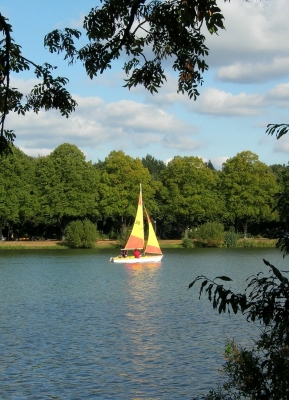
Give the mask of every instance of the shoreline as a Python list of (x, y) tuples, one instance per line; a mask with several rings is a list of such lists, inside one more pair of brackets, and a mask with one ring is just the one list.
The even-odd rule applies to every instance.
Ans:
[[(27, 240), (23, 241), (0, 241), (0, 253), (2, 249), (3, 250), (32, 249), (49, 249), (53, 250), (70, 249), (66, 242), (61, 241), (52, 239), (46, 239), (48, 240), (38, 241)], [(239, 244), (235, 247), (271, 247), (271, 248), (276, 246), (277, 239), (255, 238), (247, 238), (245, 246), (240, 244), (245, 241), (243, 239), (239, 239)], [(108, 239), (104, 240), (97, 240), (95, 244), (94, 249), (119, 249), (120, 247), (117, 240), (111, 240)], [(183, 249), (181, 238), (180, 240), (159, 240), (159, 243), (162, 249), (171, 248), (179, 249)]]
[[(0, 250), (25, 249), (69, 249), (70, 247), (64, 242), (56, 240), (47, 239), (42, 241), (32, 241), (28, 240), (22, 241), (0, 241)], [(107, 248), (116, 248), (120, 247), (117, 240), (97, 240), (94, 249), (102, 248), (104, 249)], [(159, 242), (162, 248), (170, 247), (181, 248), (182, 240), (160, 240)]]

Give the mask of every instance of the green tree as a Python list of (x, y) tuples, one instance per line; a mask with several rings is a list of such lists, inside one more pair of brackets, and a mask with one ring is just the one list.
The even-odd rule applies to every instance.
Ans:
[(99, 204), (101, 213), (103, 220), (103, 224), (109, 217), (116, 223), (117, 231), (124, 230), (132, 223), (135, 215), (139, 192), (140, 183), (142, 184), (143, 194), (143, 199), (145, 204), (152, 214), (157, 208), (156, 204), (153, 198), (157, 185), (152, 179), (148, 169), (144, 167), (140, 159), (134, 159), (121, 151), (112, 151), (104, 161), (105, 165), (101, 175), (100, 194), (100, 200)]
[(166, 164), (163, 161), (159, 160), (158, 160), (154, 157), (148, 154), (147, 153), (146, 157), (142, 158), (142, 160), (141, 160), (144, 167), (148, 169), (151, 175), (154, 180), (159, 180), (161, 172), (166, 168)]
[(45, 44), (51, 52), (64, 52), (64, 57), (71, 64), (78, 60), (82, 62), (90, 79), (111, 67), (112, 62), (120, 58), (121, 54), (127, 54), (127, 60), (124, 64), (123, 68), (128, 77), (125, 86), (129, 88), (141, 84), (152, 93), (156, 92), (166, 78), (163, 63), (170, 61), (173, 69), (178, 72), (178, 92), (187, 92), (190, 97), (196, 98), (198, 94), (197, 86), (202, 83), (202, 73), (209, 68), (204, 60), (208, 53), (208, 49), (205, 45), (205, 37), (201, 32), (202, 25), (206, 26), (210, 33), (217, 33), (219, 29), (223, 29), (223, 16), (220, 12), (216, 0), (194, 0), (186, 1), (174, 0), (166, 1), (126, 0), (104, 0), (101, 7), (94, 7), (85, 18), (83, 26), (89, 42), (78, 50), (74, 40), (79, 38), (81, 33), (77, 30), (67, 29), (53, 31), (45, 37)]
[[(8, 23), (8, 19), (0, 14), (0, 110), (0, 153), (9, 149), (8, 142), (13, 143), (15, 136), (13, 130), (5, 130), (5, 120), (8, 114), (12, 112), (16, 112), (23, 115), (27, 112), (31, 110), (37, 113), (41, 109), (49, 110), (52, 109), (58, 109), (62, 115), (68, 117), (71, 112), (75, 110), (76, 103), (72, 98), (65, 88), (68, 81), (65, 77), (52, 77), (52, 71), (56, 68), (46, 62), (43, 66), (38, 65), (24, 57), (21, 50), (21, 46), (15, 43), (11, 36), (12, 30), (12, 26)], [(24, 97), (24, 94), (17, 89), (10, 86), (10, 73), (20, 73), (31, 68), (35, 68), (35, 77), (42, 80), (32, 88), (30, 93)]]
[(74, 145), (64, 143), (56, 148), (48, 157), (41, 157), (37, 160), (36, 175), (36, 183), (39, 202), (39, 214), (47, 216), (57, 223), (61, 231), (63, 239), (66, 226), (72, 219), (90, 217), (96, 219), (99, 214), (98, 208), (99, 172), (91, 163), (86, 161), (83, 153)]
[(250, 278), (248, 285), (244, 293), (235, 293), (225, 287), (221, 281), (232, 281), (224, 275), (211, 280), (204, 276), (197, 277), (189, 286), (190, 289), (196, 282), (201, 282), (199, 295), (205, 294), (212, 303), (214, 309), (218, 309), (219, 313), (242, 313), (247, 317), (247, 321), (260, 321), (260, 337), (253, 342), (253, 346), (244, 348), (230, 340), (225, 351), (225, 363), (223, 369), (226, 379), (224, 383), (219, 384), (219, 388), (210, 390), (208, 394), (194, 399), (218, 400), (239, 399), (260, 399), (280, 400), (289, 398), (289, 387), (288, 383), (289, 375), (289, 279), (269, 262), (264, 260), (265, 264), (270, 268), (270, 274), (266, 276), (260, 273)]
[(188, 229), (204, 222), (207, 220), (218, 218), (222, 213), (222, 200), (217, 191), (218, 176), (210, 169), (206, 165), (199, 157), (182, 157), (178, 156), (169, 162), (166, 168), (162, 173), (162, 180), (164, 187), (163, 191), (166, 213), (169, 217), (171, 215), (182, 226), (185, 238), (188, 238)]
[(225, 197), (226, 203), (226, 207), (234, 222), (239, 221), (243, 224), (244, 236), (246, 238), (248, 226), (253, 222), (268, 221), (273, 220), (277, 218), (277, 212), (273, 213), (274, 197), (278, 190), (278, 187), (275, 176), (270, 168), (259, 160), (257, 155), (249, 151), (245, 151), (238, 154), (224, 163), (221, 175), (221, 189)]
[(277, 192), (276, 199), (276, 210), (278, 211), (280, 220), (280, 224), (279, 239), (277, 243), (277, 247), (279, 247), (283, 252), (284, 256), (289, 253), (289, 236), (288, 232), (289, 228), (289, 167), (285, 167), (279, 172), (280, 190), (278, 194)]
[(31, 190), (32, 192), (32, 182), (34, 171), (34, 164), (32, 160), (16, 147), (10, 146), (9, 152), (0, 156), (0, 235), (2, 235), (2, 229), (6, 223), (14, 223), (19, 221), (21, 217), (23, 218), (31, 214), (33, 208), (32, 203)]
[(210, 159), (207, 163), (206, 161), (206, 166), (211, 169), (214, 170), (216, 170), (211, 161)]
[(66, 238), (72, 248), (93, 248), (96, 241), (97, 235), (96, 226), (92, 222), (87, 219), (82, 220), (84, 221), (79, 220), (73, 221), (69, 223), (65, 230)]
[(199, 227), (195, 232), (194, 230), (194, 236), (196, 239), (202, 246), (207, 247), (217, 247), (221, 245), (223, 243), (224, 239), (224, 227), (222, 223), (214, 221), (213, 222), (209, 221)]

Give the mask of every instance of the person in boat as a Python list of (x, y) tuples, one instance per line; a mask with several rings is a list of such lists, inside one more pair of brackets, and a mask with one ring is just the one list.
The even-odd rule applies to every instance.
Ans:
[(141, 252), (137, 249), (135, 249), (133, 253), (135, 258), (140, 258), (141, 256)]
[(126, 258), (127, 256), (127, 250), (121, 250), (121, 256), (122, 258)]

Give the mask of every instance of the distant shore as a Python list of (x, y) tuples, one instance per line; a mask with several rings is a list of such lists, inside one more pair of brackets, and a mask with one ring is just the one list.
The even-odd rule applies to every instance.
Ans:
[[(68, 248), (67, 244), (64, 242), (56, 240), (49, 239), (45, 240), (34, 241), (30, 240), (20, 241), (0, 241), (0, 250), (11, 249), (44, 249), (63, 249)], [(114, 248), (118, 247), (118, 242), (115, 240), (97, 240), (94, 248)], [(172, 247), (177, 248), (181, 248), (182, 240), (160, 240), (159, 242), (161, 247), (164, 248)]]
[[(35, 241), (30, 240), (12, 241), (0, 241), (0, 250), (27, 249), (65, 249), (69, 248), (68, 244), (58, 240), (49, 239), (45, 240), (41, 240)], [(237, 247), (275, 247), (277, 240), (275, 239), (255, 238), (245, 239), (246, 244), (244, 246), (244, 239), (239, 239)], [(96, 249), (101, 248), (121, 248), (117, 240), (110, 240), (97, 240), (95, 246)], [(160, 246), (162, 249), (169, 248), (183, 248), (182, 244), (182, 240), (159, 240)]]

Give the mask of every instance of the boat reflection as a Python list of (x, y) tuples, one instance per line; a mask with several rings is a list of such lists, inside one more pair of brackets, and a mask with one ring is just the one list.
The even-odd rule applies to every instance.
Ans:
[(153, 262), (149, 263), (143, 263), (145, 264), (137, 263), (129, 263), (125, 264), (125, 269), (128, 270), (144, 270), (149, 268), (150, 269), (157, 269), (161, 267), (161, 262)]

